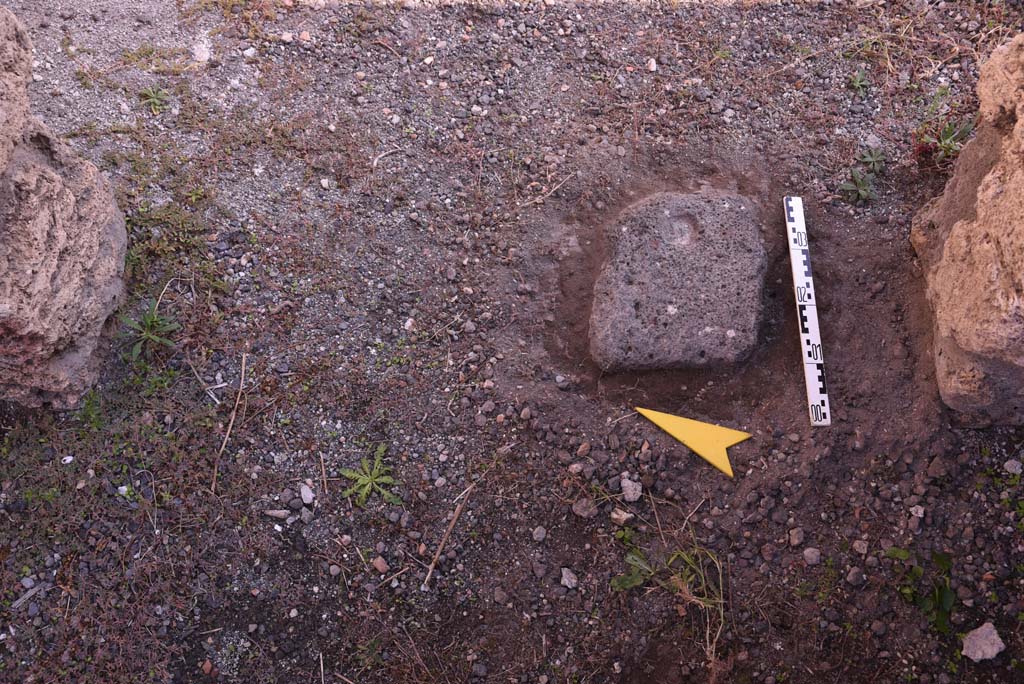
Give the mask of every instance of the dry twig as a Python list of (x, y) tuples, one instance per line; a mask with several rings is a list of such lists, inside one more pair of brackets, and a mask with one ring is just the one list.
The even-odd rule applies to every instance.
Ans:
[(186, 354), (186, 362), (199, 382), (201, 387), (207, 395), (218, 407), (221, 403), (219, 399), (213, 392), (214, 387), (211, 386), (207, 386), (206, 382), (200, 375), (198, 371), (193, 364), (190, 358)]
[(427, 574), (421, 587), (421, 591), (427, 591), (429, 587), (429, 582), (445, 545), (468, 500), (477, 483), (472, 483), (464, 493), (465, 496), (456, 508), (452, 519), (441, 540), (429, 566)]
[(655, 519), (662, 544), (666, 547), (668, 546), (657, 509), (657, 507), (652, 493), (648, 490), (648, 495)]
[(211, 485), (211, 493), (216, 495), (216, 487), (218, 472), (219, 462), (229, 440), (231, 435), (238, 410), (244, 387), (246, 372), (247, 353), (243, 352), (241, 358), (241, 370), (238, 389), (229, 422), (228, 427), (221, 445), (215, 458), (214, 468)]
[(378, 165), (380, 161), (386, 157), (403, 150), (400, 148), (395, 148), (390, 150), (383, 152), (372, 159), (371, 168), (375, 169)]
[(324, 460), (322, 452), (319, 455), (320, 465), (322, 480), (322, 487), (324, 496), (326, 497), (328, 492), (328, 479), (326, 475), (326, 472)]
[(524, 207), (530, 206), (534, 204), (541, 203), (559, 189), (570, 179), (576, 175), (576, 171), (569, 174), (561, 181), (554, 186), (547, 192), (529, 201), (522, 205)]

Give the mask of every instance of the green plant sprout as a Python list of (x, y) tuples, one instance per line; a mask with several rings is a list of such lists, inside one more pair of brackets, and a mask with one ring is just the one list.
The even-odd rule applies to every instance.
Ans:
[(158, 311), (158, 304), (157, 300), (151, 300), (149, 305), (138, 321), (122, 315), (119, 319), (134, 332), (131, 356), (133, 361), (138, 359), (144, 350), (148, 351), (155, 346), (174, 347), (174, 343), (168, 338), (170, 334), (180, 329), (180, 324), (168, 317), (161, 315)]
[(873, 185), (874, 179), (874, 175), (856, 167), (850, 169), (850, 179), (839, 185), (839, 191), (849, 203), (859, 204), (875, 198), (875, 193)]
[(155, 86), (151, 86), (139, 92), (139, 98), (143, 105), (149, 108), (153, 115), (157, 115), (169, 108), (169, 94), (163, 89)]
[(885, 167), (887, 159), (885, 154), (881, 149), (875, 148), (866, 148), (859, 153), (857, 157), (857, 161), (864, 165), (872, 174), (876, 174), (882, 172)]
[(721, 562), (714, 553), (696, 543), (688, 548), (675, 550), (663, 564), (655, 564), (649, 561), (633, 539), (633, 529), (625, 528), (615, 533), (615, 538), (628, 547), (624, 560), (628, 568), (626, 572), (612, 578), (610, 585), (614, 591), (627, 591), (651, 582), (679, 597), (684, 605), (695, 605), (703, 611), (705, 618), (704, 646), (706, 654), (712, 664), (717, 662), (716, 653), (717, 643), (725, 624), (724, 576)]
[(381, 442), (376, 449), (372, 467), (366, 457), (362, 458), (359, 470), (347, 469), (342, 469), (341, 474), (354, 483), (342, 493), (346, 497), (355, 496), (356, 505), (363, 507), (369, 498), (375, 493), (379, 494), (382, 499), (388, 503), (398, 505), (402, 500), (387, 488), (396, 484), (394, 479), (390, 474), (392, 469), (381, 462), (387, 450), (387, 445)]
[(921, 137), (924, 143), (934, 145), (935, 149), (933, 156), (935, 163), (941, 164), (951, 161), (958, 156), (964, 144), (970, 136), (974, 129), (974, 122), (969, 119), (958, 123), (949, 120), (935, 135), (926, 134)]
[(858, 96), (863, 98), (866, 94), (870, 83), (865, 72), (861, 69), (859, 69), (851, 75), (849, 81), (849, 87), (855, 91)]
[[(923, 581), (924, 569), (920, 564), (912, 564), (898, 587), (900, 595), (909, 603), (918, 607), (937, 631), (943, 634), (949, 634), (951, 629), (950, 619), (956, 602), (956, 595), (951, 588), (950, 579), (952, 560), (948, 553), (934, 552), (931, 558), (937, 569), (930, 585)], [(909, 556), (909, 552), (886, 554), (894, 559), (906, 561)]]

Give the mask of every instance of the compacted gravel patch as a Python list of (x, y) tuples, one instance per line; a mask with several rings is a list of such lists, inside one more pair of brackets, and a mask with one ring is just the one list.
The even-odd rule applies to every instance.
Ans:
[[(129, 228), (127, 320), (150, 311), (180, 325), (168, 344), (148, 343), (136, 359), (128, 323), (110, 342), (103, 382), (75, 412), (0, 410), (0, 681), (21, 682), (1013, 682), (1024, 678), (1021, 432), (962, 429), (938, 401), (922, 277), (908, 240), (911, 217), (949, 175), (917, 143), (935, 127), (972, 116), (979, 61), (1023, 26), (1020, 7), (996, 1), (356, 3), (333, 0), (140, 0), (133, 2), (5, 0), (35, 41), (32, 111), (111, 177)], [(742, 194), (759, 207), (767, 262), (761, 320), (753, 350), (732, 366), (606, 374), (589, 356), (593, 284), (610, 254), (605, 232), (623, 210), (659, 192), (693, 192), (703, 185)], [(786, 194), (805, 199), (835, 421), (829, 429), (808, 426), (782, 214)], [(636, 415), (635, 405), (717, 422), (754, 435), (729, 451), (736, 477), (730, 480)], [(965, 635), (990, 622), (1006, 649), (978, 662), (962, 654)], [(841, 189), (867, 150), (883, 156), (860, 204)], [(991, 647), (987, 628), (968, 643)]]

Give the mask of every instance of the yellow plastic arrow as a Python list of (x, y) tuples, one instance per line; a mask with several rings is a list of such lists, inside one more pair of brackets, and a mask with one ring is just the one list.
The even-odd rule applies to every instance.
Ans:
[(748, 433), (652, 410), (636, 407), (638, 412), (728, 476), (733, 478), (733, 473), (726, 449), (751, 437)]

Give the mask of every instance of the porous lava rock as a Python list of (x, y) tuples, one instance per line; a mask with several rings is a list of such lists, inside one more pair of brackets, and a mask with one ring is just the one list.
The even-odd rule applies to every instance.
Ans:
[(977, 89), (981, 104), (977, 137), (965, 145), (942, 195), (925, 205), (914, 218), (911, 239), (925, 269), (928, 300), (934, 315), (934, 352), (937, 380), (943, 402), (957, 411), (968, 424), (1024, 424), (1024, 162), (1024, 33), (994, 51), (982, 68)]
[(98, 373), (97, 349), (106, 323), (125, 291), (122, 278), (126, 241), (125, 223), (106, 181), (93, 165), (78, 158), (40, 122), (28, 115), (28, 84), (31, 77), (31, 45), (25, 29), (10, 12), (0, 6), (0, 398), (31, 406), (49, 404), (60, 409), (73, 406), (95, 381)]
[(734, 363), (744, 358), (756, 344), (763, 306), (762, 298), (767, 259), (757, 207), (743, 196), (708, 188), (694, 193), (663, 192), (649, 196), (622, 211), (607, 234), (608, 256), (595, 281), (589, 331), (589, 347), (592, 358), (604, 371), (631, 371), (695, 367)]

